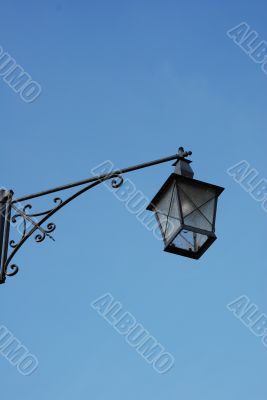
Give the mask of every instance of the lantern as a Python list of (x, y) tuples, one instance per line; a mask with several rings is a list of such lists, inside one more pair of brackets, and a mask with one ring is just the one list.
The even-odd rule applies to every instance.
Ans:
[(154, 212), (162, 235), (165, 246), (164, 250), (168, 252), (188, 257), (198, 260), (216, 239), (215, 230), (215, 226), (217, 203), (218, 197), (225, 190), (221, 187), (197, 180), (193, 179), (194, 174), (190, 166), (191, 161), (184, 158), (184, 149), (179, 149), (181, 156), (175, 164), (175, 172), (171, 174), (159, 191), (148, 206), (147, 209)]

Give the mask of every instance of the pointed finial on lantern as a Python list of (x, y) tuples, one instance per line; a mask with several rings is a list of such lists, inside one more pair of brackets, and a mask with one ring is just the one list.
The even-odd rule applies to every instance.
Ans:
[(189, 178), (193, 178), (194, 174), (194, 173), (190, 165), (190, 164), (192, 161), (185, 158), (192, 155), (192, 151), (185, 151), (183, 147), (180, 147), (178, 150), (178, 157), (173, 166), (175, 166), (175, 171), (174, 171), (176, 174), (184, 176)]
[(186, 152), (183, 147), (179, 147), (178, 152), (178, 154), (180, 158), (184, 158), (188, 156), (191, 156), (192, 155), (192, 151), (190, 151)]

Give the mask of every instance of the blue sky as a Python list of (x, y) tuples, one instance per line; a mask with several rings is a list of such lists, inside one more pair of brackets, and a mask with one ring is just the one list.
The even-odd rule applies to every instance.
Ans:
[[(204, 400), (266, 400), (267, 350), (258, 338), (228, 311), (226, 305), (244, 293), (267, 315), (266, 284), (266, 211), (227, 174), (226, 169), (244, 159), (266, 180), (266, 119), (267, 75), (225, 33), (244, 21), (266, 41), (266, 2), (216, 1), (81, 1), (15, 1), (1, 4), (0, 46), (42, 86), (42, 93), (35, 102), (26, 104), (0, 77), (1, 109), (1, 186), (13, 189), (18, 196), (88, 177), (92, 168), (106, 160), (111, 160), (118, 168), (174, 154), (180, 145), (191, 151), (196, 178), (225, 187), (218, 209), (217, 232), (218, 240), (198, 262), (162, 252), (162, 246), (105, 186), (96, 188), (69, 205), (51, 220), (57, 224), (54, 243), (48, 239), (40, 245), (30, 239), (15, 258), (21, 272), (0, 287), (1, 305), (1, 322), (39, 359), (39, 368), (30, 376), (24, 377), (4, 358), (0, 357), (1, 393), (4, 400), (109, 399)], [(175, 366), (167, 373), (161, 376), (135, 352), (115, 330), (89, 306), (92, 301), (108, 291), (175, 357)], [(153, 197), (172, 170), (171, 163), (127, 175), (149, 199)], [(52, 203), (50, 197), (39, 204), (45, 209)]]

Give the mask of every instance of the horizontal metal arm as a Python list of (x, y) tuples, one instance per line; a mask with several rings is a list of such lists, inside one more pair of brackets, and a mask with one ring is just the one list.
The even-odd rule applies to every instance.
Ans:
[(102, 181), (113, 177), (114, 176), (120, 175), (134, 171), (170, 161), (179, 159), (181, 155), (177, 154), (167, 157), (149, 162), (144, 163), (133, 166), (119, 170), (112, 171), (109, 173), (94, 177), (68, 184), (60, 186), (54, 188), (28, 195), (13, 199), (12, 203), (15, 203), (24, 201), (43, 196), (49, 194), (72, 188), (97, 181)]

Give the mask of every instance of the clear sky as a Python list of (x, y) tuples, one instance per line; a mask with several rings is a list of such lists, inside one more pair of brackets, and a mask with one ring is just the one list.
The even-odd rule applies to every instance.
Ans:
[[(91, 169), (105, 160), (111, 160), (118, 168), (174, 154), (180, 145), (193, 152), (192, 160), (196, 178), (226, 187), (219, 201), (217, 225), (218, 240), (198, 262), (163, 252), (163, 246), (105, 186), (98, 187), (70, 204), (51, 220), (56, 223), (55, 243), (48, 239), (40, 245), (30, 238), (14, 260), (20, 267), (20, 272), (0, 287), (1, 321), (38, 359), (39, 367), (31, 376), (22, 376), (4, 357), (0, 357), (1, 400), (89, 400), (137, 399), (174, 400), (266, 400), (267, 348), (225, 306), (243, 293), (267, 315), (266, 223), (267, 213), (228, 173), (226, 169), (244, 159), (266, 180), (266, 132), (267, 74), (227, 36), (225, 32), (244, 21), (267, 42), (266, 1), (151, 1), (15, 0), (1, 3), (0, 46), (42, 86), (42, 93), (33, 103), (26, 103), (0, 78), (1, 110), (1, 186), (13, 189), (18, 196), (89, 177)], [(167, 373), (160, 376), (90, 305), (91, 301), (109, 291), (175, 358), (175, 366)], [(153, 197), (173, 169), (170, 163), (127, 175), (149, 200)], [(52, 196), (40, 203), (40, 211), (50, 207)]]

